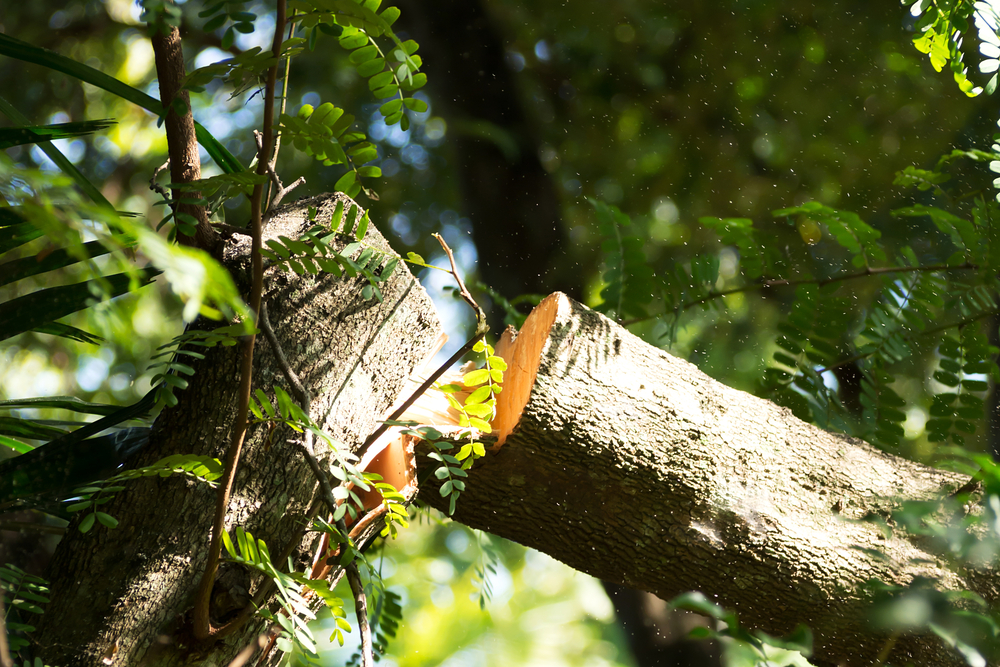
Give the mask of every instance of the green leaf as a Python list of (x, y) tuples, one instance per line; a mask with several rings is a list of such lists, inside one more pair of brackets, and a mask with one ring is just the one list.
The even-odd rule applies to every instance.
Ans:
[[(489, 418), (493, 416), (494, 410), (493, 405), (481, 403), (475, 404), (467, 404), (465, 406), (465, 412), (469, 415), (481, 418)], [(486, 387), (484, 388), (488, 389), (490, 388)]]
[[(368, 85), (370, 90), (373, 91), (384, 87), (392, 83), (395, 75), (389, 71), (382, 71), (369, 79)], [(2, 134), (0, 134), (0, 140), (2, 140)]]
[(669, 606), (673, 608), (685, 609), (691, 611), (719, 620), (725, 617), (727, 613), (722, 607), (710, 601), (701, 592), (688, 592), (675, 597), (670, 601)]
[(400, 112), (403, 104), (403, 99), (395, 99), (381, 105), (380, 112), (384, 117), (388, 117)]
[(88, 513), (82, 520), (79, 525), (79, 529), (81, 533), (86, 533), (90, 531), (94, 524), (96, 519), (95, 513)]
[(0, 254), (5, 253), (12, 249), (19, 247), (41, 236), (43, 232), (24, 218), (17, 207), (0, 207)]
[(95, 241), (84, 243), (75, 253), (62, 248), (44, 255), (38, 255), (11, 260), (0, 265), (0, 286), (8, 284), (24, 278), (65, 267), (87, 259), (103, 255), (109, 252), (102, 243)]
[(373, 93), (376, 98), (381, 99), (392, 97), (398, 94), (400, 87), (393, 83), (374, 90)]
[(366, 211), (358, 225), (355, 237), (359, 242), (364, 239), (368, 229), (370, 223), (369, 216), (368, 212)]
[(414, 91), (422, 87), (426, 84), (427, 78), (426, 74), (422, 73), (418, 73), (413, 75), (412, 79), (408, 81), (404, 81), (400, 87), (406, 91)]
[(10, 436), (39, 440), (47, 440), (59, 437), (66, 434), (65, 430), (30, 419), (5, 416), (0, 416), (0, 434)]
[[(355, 185), (357, 174), (352, 170), (346, 173), (335, 183), (334, 188), (335, 191), (343, 192), (347, 192), (351, 186)], [(354, 221), (348, 215), (348, 220), (345, 224), (345, 230), (347, 229), (347, 225)]]
[(94, 293), (103, 294), (103, 299), (109, 299), (127, 293), (133, 288), (133, 279), (136, 288), (148, 285), (159, 272), (155, 269), (139, 270), (135, 277), (124, 274), (119, 274), (65, 286), (54, 287), (37, 291), (0, 304), (0, 341), (50, 323), (60, 318), (88, 307), (95, 301)]
[(267, 395), (259, 388), (255, 390), (255, 395), (260, 405), (269, 419), (274, 419), (276, 414), (273, 406)]
[(35, 448), (32, 446), (17, 440), (1, 435), (0, 436), (0, 446), (4, 446), (9, 448), (20, 454), (26, 453)]
[(100, 120), (81, 121), (38, 126), (28, 126), (0, 128), (0, 151), (15, 146), (83, 136), (105, 130), (118, 122), (110, 118)]
[(372, 60), (378, 56), (378, 47), (371, 43), (370, 45), (359, 48), (352, 52), (349, 57), (349, 61), (353, 64), (357, 65)]
[(482, 403), (490, 397), (491, 391), (491, 387), (487, 385), (486, 386), (482, 386), (473, 391), (465, 400), (465, 405), (468, 406)]
[[(143, 108), (158, 116), (162, 114), (163, 108), (160, 102), (147, 94), (87, 65), (49, 50), (29, 44), (0, 32), (0, 54), (23, 61), (41, 65), (103, 89)], [(195, 122), (196, 138), (225, 173), (236, 173), (247, 170), (230, 152), (201, 125)]]
[(43, 397), (19, 399), (0, 401), (0, 409), (37, 408), (50, 408), (70, 410), (79, 413), (86, 414), (109, 415), (119, 410), (121, 406), (108, 404), (87, 402), (75, 397), (65, 396), (54, 396), (52, 397)]
[(468, 387), (476, 386), (488, 381), (490, 373), (488, 369), (478, 369), (465, 374), (463, 378), (463, 383)]
[(492, 428), (490, 424), (484, 420), (480, 418), (476, 417), (469, 417), (469, 422), (472, 427), (477, 429), (483, 433), (487, 434), (492, 432)]
[(508, 367), (506, 361), (502, 357), (491, 355), (488, 360), (488, 363), (491, 368), (501, 371), (505, 371)]
[(407, 108), (417, 113), (423, 113), (428, 110), (428, 106), (426, 102), (420, 99), (414, 98), (406, 98), (404, 102)]
[[(71, 177), (83, 193), (87, 195), (94, 202), (110, 211), (114, 211), (113, 207), (96, 186), (94, 186), (50, 141), (40, 141), (38, 146), (63, 172)], [(0, 96), (0, 111), (16, 123), (27, 124), (29, 120), (21, 114), (8, 102)]]

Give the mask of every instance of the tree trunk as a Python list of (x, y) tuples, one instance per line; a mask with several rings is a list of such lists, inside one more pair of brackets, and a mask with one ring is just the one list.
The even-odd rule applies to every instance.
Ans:
[[(995, 578), (964, 576), (949, 570), (943, 557), (898, 534), (886, 540), (873, 524), (854, 521), (872, 512), (885, 517), (899, 498), (937, 499), (957, 489), (967, 478), (892, 456), (854, 439), (828, 433), (795, 418), (788, 410), (716, 382), (693, 366), (643, 342), (610, 320), (557, 293), (537, 307), (512, 345), (503, 340), (496, 350), (510, 365), (493, 426), (501, 445), (470, 471), (468, 486), (457, 504), (456, 520), (538, 549), (588, 574), (669, 599), (684, 591), (700, 590), (737, 611), (746, 625), (782, 636), (804, 622), (814, 631), (818, 657), (842, 664), (869, 665), (887, 641), (866, 626), (866, 596), (858, 590), (870, 578), (901, 585), (922, 574), (950, 589), (971, 588), (988, 599), (997, 599)], [(952, 660), (937, 641), (923, 636), (900, 639), (891, 662), (946, 663)], [(435, 489), (422, 488), (421, 496), (439, 508), (446, 506)], [(880, 561), (856, 547), (883, 551), (889, 559)], [(422, 469), (436, 463), (422, 459)]]
[[(174, 477), (134, 481), (106, 507), (121, 523), (114, 531), (98, 526), (83, 535), (71, 524), (50, 568), (52, 602), (45, 612), (37, 637), (45, 664), (64, 665), (137, 665), (224, 664), (264, 627), (258, 621), (213, 645), (200, 644), (191, 639), (188, 614), (206, 558), (216, 494), (209, 486)], [(353, 452), (377, 426), (415, 368), (427, 360), (439, 346), (440, 324), (429, 298), (402, 263), (382, 286), (383, 302), (362, 298), (363, 278), (341, 279), (329, 274), (298, 276), (271, 268), (266, 271), (264, 298), (275, 333), (292, 367), (314, 396), (311, 417)], [(267, 542), (275, 558), (302, 524), (315, 497), (316, 479), (289, 439), (296, 436), (289, 429), (260, 425), (249, 429), (227, 519), (227, 530), (240, 525)], [(223, 459), (234, 414), (239, 347), (218, 347), (208, 350), (175, 408), (164, 410), (154, 424), (152, 441), (139, 463), (144, 466), (172, 453), (209, 454)], [(317, 223), (330, 223), (339, 194), (300, 201), (279, 210), (265, 225), (265, 240), (282, 235), (295, 239), (308, 227), (307, 206), (318, 207)], [(221, 622), (243, 607), (259, 582), (240, 569), (222, 570), (213, 595), (213, 620)], [(254, 389), (262, 389), (274, 401), (273, 385), (290, 389), (265, 338), (258, 336), (254, 367)], [(240, 283), (249, 284), (248, 240), (226, 249), (226, 263)], [(373, 229), (369, 229), (365, 244), (391, 253), (384, 239)], [(307, 539), (296, 554), (299, 570), (314, 546)]]

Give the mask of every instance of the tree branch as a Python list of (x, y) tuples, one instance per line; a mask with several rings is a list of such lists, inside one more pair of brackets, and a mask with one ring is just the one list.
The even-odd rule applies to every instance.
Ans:
[[(796, 279), (769, 279), (735, 288), (709, 293), (698, 299), (683, 303), (676, 308), (676, 312), (681, 312), (698, 305), (729, 295), (778, 287), (814, 284), (820, 287), (834, 283), (880, 275), (900, 273), (923, 272), (934, 272), (956, 270), (978, 270), (978, 265), (967, 262), (960, 265), (947, 265), (943, 264), (909, 267), (869, 267), (858, 273), (843, 274), (823, 279), (804, 278)], [(654, 318), (660, 315), (650, 315), (643, 317), (634, 318), (620, 322), (623, 326), (628, 326)]]
[[(165, 110), (164, 127), (167, 139), (172, 184), (190, 183), (201, 179), (200, 160), (189, 94), (182, 86), (186, 74), (179, 30), (174, 26), (167, 26), (159, 18), (154, 26), (155, 33), (151, 38), (162, 103)], [(189, 216), (195, 220), (195, 236), (178, 233), (177, 238), (179, 243), (200, 248), (219, 258), (222, 246), (220, 237), (209, 223), (207, 213), (203, 206), (187, 203), (174, 203), (174, 217)], [(173, 199), (192, 198), (201, 198), (201, 193), (173, 189)]]

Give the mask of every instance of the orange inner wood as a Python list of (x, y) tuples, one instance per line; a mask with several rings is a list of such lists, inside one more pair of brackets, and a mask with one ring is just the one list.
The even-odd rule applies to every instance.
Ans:
[(499, 449), (516, 426), (527, 403), (534, 385), (541, 359), (541, 354), (552, 326), (561, 307), (568, 307), (568, 299), (564, 294), (557, 292), (545, 298), (530, 314), (513, 342), (502, 337), (496, 348), (496, 354), (504, 358), (508, 367), (504, 375), (503, 389), (497, 398), (497, 413), (492, 423), (494, 433), (499, 439), (492, 451)]

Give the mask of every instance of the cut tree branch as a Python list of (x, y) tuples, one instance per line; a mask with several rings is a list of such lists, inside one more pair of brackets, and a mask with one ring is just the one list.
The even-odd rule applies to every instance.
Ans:
[[(504, 335), (496, 350), (509, 364), (492, 426), (501, 447), (472, 467), (453, 519), (538, 549), (592, 576), (669, 598), (696, 589), (739, 613), (741, 622), (781, 637), (803, 622), (814, 631), (817, 658), (842, 665), (871, 665), (891, 637), (867, 623), (870, 597), (865, 584), (874, 579), (901, 586), (924, 576), (946, 590), (971, 590), (989, 600), (1000, 598), (995, 574), (953, 569), (947, 554), (899, 531), (887, 538), (866, 516), (889, 516), (901, 499), (942, 501), (967, 482), (965, 475), (935, 469), (882, 452), (866, 443), (820, 430), (795, 418), (788, 410), (715, 381), (690, 364), (645, 343), (611, 320), (557, 293), (537, 306), (515, 338)], [(888, 662), (948, 665), (959, 661), (936, 637), (904, 633), (891, 645)], [(420, 497), (444, 512), (448, 509), (433, 475), (427, 475)], [(434, 469), (439, 462), (420, 457), (420, 473)]]

